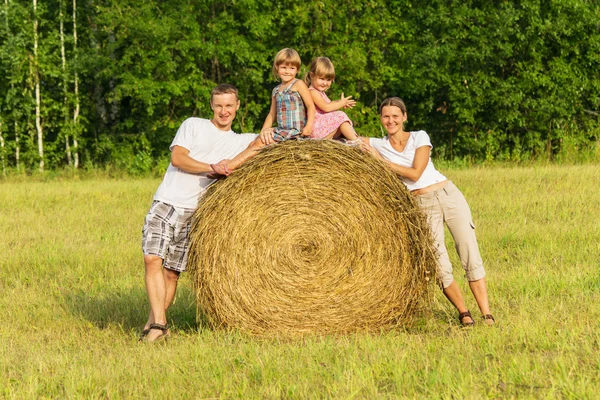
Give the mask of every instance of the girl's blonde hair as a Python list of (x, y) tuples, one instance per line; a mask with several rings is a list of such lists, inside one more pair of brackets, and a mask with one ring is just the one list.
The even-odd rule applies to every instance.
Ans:
[(301, 60), (299, 54), (294, 49), (288, 48), (284, 48), (277, 53), (274, 60), (272, 72), (274, 77), (277, 79), (279, 79), (277, 68), (281, 65), (285, 63), (290, 64), (294, 66), (299, 70), (301, 66)]
[(406, 115), (407, 110), (404, 102), (401, 98), (397, 97), (389, 97), (382, 101), (382, 102), (379, 108), (379, 114), (381, 115), (383, 107), (389, 106), (393, 106), (397, 107), (401, 110), (404, 115)]
[(316, 57), (311, 63), (308, 71), (304, 78), (304, 81), (308, 87), (311, 85), (311, 81), (313, 77), (316, 78), (321, 77), (327, 79), (335, 79), (335, 70), (333, 64), (329, 58), (325, 57)]

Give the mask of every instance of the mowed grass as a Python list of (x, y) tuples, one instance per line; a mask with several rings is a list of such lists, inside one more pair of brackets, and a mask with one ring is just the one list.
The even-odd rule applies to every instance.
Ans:
[[(142, 345), (136, 339), (147, 315), (140, 241), (142, 223), (159, 180), (81, 180), (42, 182), (0, 182), (0, 305), (0, 398), (291, 398), (382, 399), (407, 398), (599, 398), (600, 379), (600, 166), (581, 166), (545, 166), (522, 168), (491, 168), (444, 171), (464, 193), (471, 206), (486, 267), (492, 310), (499, 324), (491, 329), (480, 323), (470, 330), (460, 329), (454, 311), (438, 289), (434, 291), (428, 308), (412, 327), (379, 335), (356, 334), (338, 337), (314, 337), (297, 340), (260, 339), (233, 332), (215, 331), (195, 323), (196, 312), (189, 275), (183, 275), (177, 299), (169, 314), (173, 336), (167, 345)], [(456, 268), (454, 274), (464, 291), (467, 287), (462, 272)], [(478, 311), (470, 292), (466, 296), (471, 311)]]

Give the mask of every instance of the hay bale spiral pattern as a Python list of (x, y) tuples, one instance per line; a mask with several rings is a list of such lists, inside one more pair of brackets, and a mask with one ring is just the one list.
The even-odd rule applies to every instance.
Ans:
[(288, 142), (268, 147), (232, 175), (212, 186), (200, 203), (194, 217), (189, 265), (193, 278), (198, 305), (213, 326), (238, 329), (258, 335), (292, 336), (313, 333), (325, 334), (387, 329), (409, 322), (436, 268), (430, 233), (425, 218), (401, 181), (380, 161), (358, 149), (335, 142), (306, 140)]

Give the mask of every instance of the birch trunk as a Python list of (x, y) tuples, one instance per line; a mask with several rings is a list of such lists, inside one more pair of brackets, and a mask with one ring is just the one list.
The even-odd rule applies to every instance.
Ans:
[[(20, 169), (19, 161), (20, 155), (19, 138), (18, 127), (18, 123), (15, 116), (14, 111), (14, 107), (11, 111), (13, 116), (14, 127), (15, 141), (15, 159), (17, 171), (21, 170)], [(9, 10), (9, 0), (5, 0), (5, 26), (7, 34), (11, 35), (9, 27), (9, 22), (8, 18)], [(11, 75), (11, 90), (14, 94), (14, 83)], [(12, 71), (11, 74), (12, 76)]]
[(74, 87), (75, 105), (73, 117), (73, 140), (74, 162), (74, 167), (77, 168), (79, 167), (78, 141), (78, 119), (80, 107), (78, 92), (77, 53), (77, 5), (76, 0), (73, 0), (73, 38), (74, 42), (73, 47), (73, 57), (75, 62), (74, 79)]
[(63, 88), (63, 92), (64, 102), (63, 100), (64, 128), (65, 149), (68, 165), (72, 166), (72, 158), (69, 140), (68, 127), (69, 129), (68, 108), (68, 87), (66, 65), (65, 45), (64, 34), (64, 23), (63, 4), (63, 0), (59, 0), (59, 19), (60, 33), (61, 55), (62, 66)]
[(39, 166), (40, 172), (44, 171), (43, 135), (41, 120), (40, 82), (39, 75), (38, 52), (38, 31), (37, 8), (37, 0), (33, 0), (34, 21), (33, 23), (34, 45), (34, 72), (35, 94), (35, 100), (36, 106), (35, 110), (36, 114), (35, 119), (38, 143), (38, 151), (40, 159)]
[(18, 125), (17, 121), (14, 121), (15, 139), (15, 162), (17, 170), (18, 171), (20, 171), (20, 155), (19, 134)]
[(5, 144), (3, 135), (2, 130), (3, 124), (1, 120), (0, 122), (0, 157), (2, 165), (2, 172), (4, 176), (6, 176), (5, 155)]

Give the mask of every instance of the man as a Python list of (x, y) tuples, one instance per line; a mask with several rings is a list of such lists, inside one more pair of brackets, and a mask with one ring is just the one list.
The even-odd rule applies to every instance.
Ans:
[(213, 119), (189, 118), (182, 123), (170, 147), (171, 153), (171, 162), (159, 187), (154, 196), (154, 201), (146, 218), (143, 230), (142, 247), (144, 255), (146, 288), (150, 305), (150, 314), (141, 336), (141, 340), (151, 342), (166, 339), (169, 334), (166, 317), (166, 312), (174, 298), (180, 273), (185, 270), (188, 257), (189, 233), (191, 226), (191, 218), (203, 193), (215, 181), (212, 177), (215, 172), (212, 165), (224, 159), (232, 158), (247, 147), (258, 136), (253, 134), (238, 135), (231, 130), (232, 123), (240, 106), (236, 87), (226, 84), (220, 84), (212, 90), (210, 103), (213, 114)]

